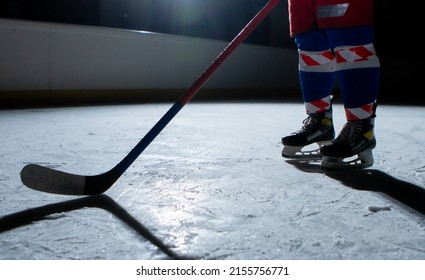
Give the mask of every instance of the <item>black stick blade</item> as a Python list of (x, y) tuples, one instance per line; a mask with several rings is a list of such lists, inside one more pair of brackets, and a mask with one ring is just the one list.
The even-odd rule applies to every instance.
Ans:
[(57, 194), (72, 195), (82, 195), (86, 194), (86, 176), (76, 175), (59, 171), (38, 165), (34, 164), (29, 164), (22, 169), (21, 174), (21, 179), (24, 184), (29, 188), (44, 192)]

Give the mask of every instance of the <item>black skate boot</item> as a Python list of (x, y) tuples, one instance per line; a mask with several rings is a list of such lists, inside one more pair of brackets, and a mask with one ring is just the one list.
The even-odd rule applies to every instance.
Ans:
[(281, 155), (286, 158), (301, 159), (320, 159), (321, 157), (319, 150), (321, 146), (331, 140), (335, 138), (335, 133), (332, 120), (332, 110), (326, 111), (309, 115), (303, 122), (303, 127), (290, 135), (282, 138), (282, 143), (284, 147)]
[(374, 122), (375, 116), (366, 119), (353, 121), (348, 121), (344, 126), (337, 138), (328, 144), (321, 147), (320, 152), (323, 156), (323, 160), (321, 164), (322, 167), (331, 169), (342, 168), (366, 168), (373, 165), (373, 157), (372, 150), (376, 145), (376, 141), (374, 133)]

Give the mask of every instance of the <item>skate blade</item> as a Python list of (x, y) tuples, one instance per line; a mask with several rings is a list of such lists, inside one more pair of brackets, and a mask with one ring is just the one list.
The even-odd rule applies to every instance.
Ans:
[(323, 159), (321, 164), (322, 168), (329, 169), (349, 169), (353, 168), (362, 169), (367, 168), (372, 166), (374, 162), (373, 157), (372, 150), (368, 149), (352, 157), (344, 158), (323, 156)]
[(317, 160), (322, 159), (322, 155), (320, 153), (320, 148), (325, 144), (329, 142), (327, 141), (325, 142), (319, 142), (315, 143), (305, 146), (284, 146), (283, 150), (282, 151), (282, 157), (291, 159), (302, 160)]

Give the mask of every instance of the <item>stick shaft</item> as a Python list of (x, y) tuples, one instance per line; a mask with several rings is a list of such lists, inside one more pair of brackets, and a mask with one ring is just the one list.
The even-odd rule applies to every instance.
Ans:
[(113, 170), (119, 174), (123, 174), (125, 171), (137, 158), (175, 116), (182, 109), (184, 105), (188, 103), (226, 60), (237, 48), (252, 32), (264, 19), (281, 0), (270, 0), (252, 19), (241, 31), (228, 45), (213, 62), (198, 78), (192, 85), (163, 116), (141, 140), (133, 149)]
[(180, 99), (177, 102), (184, 105), (192, 99), (201, 88), (209, 79), (216, 71), (239, 46), (256, 28), (281, 0), (270, 0), (251, 20), (241, 31), (229, 44), (215, 60), (199, 77)]

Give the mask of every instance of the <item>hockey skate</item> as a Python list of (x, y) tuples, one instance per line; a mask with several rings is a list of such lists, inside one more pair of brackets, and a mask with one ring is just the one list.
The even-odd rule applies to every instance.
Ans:
[(326, 111), (309, 115), (303, 122), (303, 125), (301, 129), (287, 136), (282, 138), (282, 143), (284, 147), (282, 151), (282, 156), (286, 158), (305, 160), (314, 160), (321, 159), (320, 148), (335, 137), (335, 133), (332, 120), (332, 114), (331, 110)]
[(320, 153), (322, 154), (323, 158), (321, 165), (324, 168), (329, 169), (352, 168), (366, 168), (372, 166), (374, 161), (373, 157), (372, 150), (376, 145), (376, 141), (374, 133), (374, 117), (362, 120), (348, 121), (344, 126), (337, 138), (329, 143), (321, 147)]

